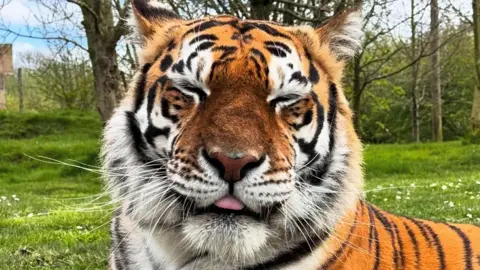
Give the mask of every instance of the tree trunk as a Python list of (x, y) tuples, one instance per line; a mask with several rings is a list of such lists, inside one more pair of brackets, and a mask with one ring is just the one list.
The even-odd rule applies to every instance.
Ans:
[(6, 76), (4, 74), (0, 73), (0, 110), (6, 110), (6, 95), (5, 82), (5, 78)]
[(431, 50), (434, 51), (435, 50), (431, 57), (431, 64), (432, 74), (431, 78), (432, 102), (432, 137), (434, 141), (443, 141), (442, 120), (442, 96), (441, 91), (440, 68), (439, 51), (438, 49), (440, 45), (439, 34), (439, 15), (438, 0), (431, 0), (431, 20), (430, 24), (431, 28)]
[(480, 88), (480, 0), (472, 0), (474, 29), (474, 56), (475, 60), (476, 80), (476, 85), (474, 88), (471, 123), (472, 129), (472, 135), (476, 136), (480, 136), (480, 94), (478, 89)]
[(260, 20), (269, 20), (269, 18), (272, 8), (273, 4), (273, 0), (250, 0), (251, 14), (251, 19)]
[(22, 71), (22, 68), (18, 68), (18, 77), (17, 75), (18, 86), (19, 104), (19, 110), (21, 114), (23, 111), (24, 106), (23, 91)]
[[(416, 142), (420, 142), (420, 134), (419, 125), (420, 127), (419, 118), (419, 101), (417, 95), (417, 86), (418, 68), (419, 62), (412, 64), (412, 80), (410, 88), (411, 98), (411, 109), (412, 123), (411, 121), (412, 127), (412, 140)], [(412, 36), (411, 34), (411, 57), (412, 61), (417, 58), (416, 49), (417, 51), (416, 45), (417, 47), (416, 40), (416, 33), (415, 10), (415, 1), (411, 0), (411, 15), (410, 19)]]
[(115, 107), (122, 97), (124, 90), (121, 83), (121, 77), (117, 62), (116, 46), (117, 42), (114, 38), (115, 27), (110, 0), (88, 0), (88, 4), (96, 14), (86, 8), (82, 7), (83, 20), (83, 24), (86, 34), (89, 54), (92, 65), (94, 80), (94, 93), (96, 100), (96, 106), (103, 122), (108, 120), (111, 116)]
[(352, 108), (354, 115), (353, 121), (355, 129), (359, 134), (360, 132), (360, 127), (361, 123), (360, 119), (361, 109), (361, 97), (363, 90), (360, 80), (360, 74), (361, 70), (360, 63), (360, 57), (356, 57), (352, 60), (354, 61), (353, 66), (353, 87), (352, 89), (353, 93), (352, 104)]

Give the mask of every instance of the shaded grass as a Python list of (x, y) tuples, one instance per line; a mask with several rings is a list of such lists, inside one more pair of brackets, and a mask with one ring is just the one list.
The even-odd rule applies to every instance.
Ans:
[[(106, 269), (109, 245), (108, 226), (110, 210), (81, 212), (73, 210), (91, 207), (87, 202), (101, 192), (102, 182), (98, 175), (70, 167), (40, 162), (27, 156), (44, 156), (65, 161), (70, 159), (93, 165), (98, 165), (97, 157), (101, 125), (95, 113), (58, 112), (46, 114), (16, 114), (0, 113), (0, 197), (0, 230), (0, 269)], [(480, 145), (462, 145), (459, 141), (440, 144), (396, 145), (366, 145), (366, 195), (368, 200), (387, 210), (401, 214), (443, 221), (480, 223)], [(98, 202), (106, 202), (106, 197)]]

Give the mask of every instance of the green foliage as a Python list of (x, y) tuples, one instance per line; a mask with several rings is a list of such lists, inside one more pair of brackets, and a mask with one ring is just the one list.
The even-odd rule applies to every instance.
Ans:
[(110, 213), (107, 207), (101, 208), (97, 206), (106, 202), (105, 197), (95, 202), (99, 204), (85, 203), (92, 201), (102, 188), (100, 176), (75, 168), (41, 162), (30, 157), (45, 156), (63, 161), (74, 160), (87, 164), (98, 166), (99, 141), (101, 126), (96, 113), (73, 112), (15, 114), (11, 113), (0, 113), (0, 175), (0, 226), (2, 232), (0, 236), (0, 269), (106, 269), (109, 242), (108, 233), (108, 222)]
[[(24, 102), (24, 108), (28, 111), (43, 111), (63, 109), (90, 110), (94, 109), (93, 80), (93, 76), (91, 68), (87, 61), (81, 59), (77, 59), (72, 56), (58, 56), (51, 58), (46, 57), (39, 54), (26, 54), (21, 56), (24, 63), (28, 68), (23, 68), (22, 73), (22, 78)], [(19, 105), (18, 79), (17, 75), (8, 77), (6, 81), (7, 97), (7, 108), (12, 111), (18, 111)]]
[[(108, 198), (102, 197), (95, 199), (102, 189), (103, 184), (99, 175), (81, 169), (38, 161), (30, 157), (44, 156), (67, 162), (73, 160), (98, 167), (99, 141), (101, 126), (96, 113), (64, 112), (14, 114), (0, 112), (1, 133), (0, 140), (0, 269), (106, 269), (110, 241), (108, 233), (109, 221), (112, 211), (110, 207), (105, 207)], [(385, 209), (396, 213), (437, 220), (480, 224), (480, 145), (462, 145), (459, 141), (440, 144), (371, 145), (365, 147), (367, 199)], [(31, 128), (26, 132), (26, 124)], [(36, 132), (34, 137), (29, 132)]]
[[(360, 115), (361, 125), (359, 132), (364, 141), (372, 143), (384, 143), (407, 142), (412, 141), (412, 110), (411, 93), (412, 73), (411, 66), (396, 75), (370, 83), (363, 92)], [(442, 61), (441, 72), (443, 98), (443, 131), (445, 140), (457, 140), (465, 137), (470, 131), (470, 116), (472, 105), (473, 90), (476, 83), (475, 78), (473, 48), (473, 37), (469, 31), (460, 32), (460, 28), (451, 27), (442, 31), (443, 40), (455, 35), (440, 51)], [(428, 57), (421, 60), (419, 66), (419, 76), (416, 94), (420, 102), (420, 137), (422, 141), (430, 141), (432, 136), (431, 123), (431, 98), (429, 84), (431, 66)], [(361, 75), (364, 79), (387, 74), (407, 66), (411, 63), (408, 41), (402, 41), (405, 47), (391, 58), (387, 63), (377, 70), (376, 64), (372, 64), (365, 67)], [(393, 43), (391, 38), (385, 38), (373, 43), (368, 46), (361, 57), (362, 64), (378, 61), (400, 46), (398, 43)], [(352, 98), (353, 66), (349, 64), (345, 80), (347, 97)]]

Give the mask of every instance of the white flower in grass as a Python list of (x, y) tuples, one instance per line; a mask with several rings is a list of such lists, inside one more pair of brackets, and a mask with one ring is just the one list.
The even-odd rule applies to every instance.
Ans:
[(431, 186), (429, 187), (434, 187), (438, 185), (438, 183), (433, 183), (429, 185)]
[(405, 198), (408, 200), (412, 199), (408, 196)]
[(76, 227), (78, 230), (82, 230), (84, 228), (81, 226), (76, 226)]
[(467, 217), (471, 219), (472, 218), (473, 218), (472, 214), (467, 214)]
[(475, 196), (470, 196), (470, 199), (475, 199)]
[(26, 216), (29, 218), (33, 217), (33, 213), (30, 213)]
[(388, 198), (384, 198), (383, 201), (388, 201)]
[(412, 188), (415, 188), (416, 187), (415, 183), (414, 183), (410, 184), (411, 189)]
[(12, 198), (16, 198), (16, 195), (14, 194), (13, 193)]
[(19, 201), (20, 199), (16, 197), (14, 199), (15, 201)]
[(400, 191), (395, 192), (398, 194), (402, 194), (402, 192)]
[(458, 182), (462, 182), (462, 180), (460, 179), (458, 179)]
[(11, 203), (7, 202), (7, 206), (11, 206)]
[(398, 195), (394, 198), (396, 198), (396, 200), (401, 200), (402, 198), (402, 197)]
[(477, 182), (475, 183), (480, 185), (480, 181), (475, 181)]
[(454, 207), (454, 202), (449, 201), (451, 202), (448, 203), (449, 207)]
[(6, 196), (1, 196), (0, 198), (4, 201), (5, 199), (6, 201)]
[(472, 208), (467, 208), (467, 209), (470, 213), (472, 210)]
[(442, 187), (442, 190), (446, 190), (447, 188), (447, 186), (446, 185), (442, 185), (441, 189)]
[(449, 187), (453, 187), (455, 185), (453, 183), (449, 183), (448, 185)]

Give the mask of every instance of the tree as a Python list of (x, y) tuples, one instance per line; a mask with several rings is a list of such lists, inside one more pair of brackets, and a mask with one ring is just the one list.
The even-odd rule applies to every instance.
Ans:
[(480, 88), (480, 0), (472, 0), (473, 16), (474, 40), (474, 57), (476, 76), (476, 81), (474, 89), (472, 112), (471, 119), (472, 135), (476, 137), (480, 137), (480, 93), (478, 89)]
[[(432, 105), (432, 139), (435, 141), (443, 141), (442, 111), (442, 97), (440, 73), (440, 61), (439, 50), (433, 52), (431, 56), (431, 71), (432, 69), (431, 79)], [(432, 51), (440, 46), (439, 27), (439, 13), (438, 0), (431, 0), (430, 5), (431, 10), (430, 15), (431, 36), (430, 34), (431, 42), (431, 47)]]
[[(39, 15), (35, 17), (40, 22), (40, 27), (33, 28), (27, 27), (28, 33), (22, 33), (4, 23), (0, 24), (0, 30), (6, 34), (38, 39), (43, 39), (50, 42), (59, 42), (57, 48), (68, 48), (69, 44), (88, 52), (93, 71), (94, 81), (93, 91), (95, 96), (96, 106), (102, 120), (107, 121), (125, 91), (120, 70), (118, 64), (117, 46), (121, 38), (127, 33), (125, 17), (130, 6), (129, 1), (113, 0), (56, 0), (48, 1), (35, 0), (38, 6), (52, 13), (51, 17)], [(81, 24), (83, 28), (83, 33), (86, 38), (87, 47), (70, 30), (78, 23), (73, 20), (75, 12), (70, 11), (69, 5), (76, 5), (80, 10), (82, 18)], [(62, 27), (51, 28), (51, 24), (61, 22)]]

